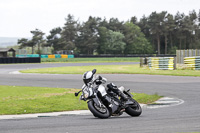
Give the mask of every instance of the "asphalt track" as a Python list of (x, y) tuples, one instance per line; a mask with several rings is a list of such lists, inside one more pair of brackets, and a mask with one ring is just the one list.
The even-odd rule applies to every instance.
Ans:
[[(143, 109), (143, 114), (139, 117), (131, 117), (125, 114), (119, 117), (114, 117), (104, 120), (95, 118), (90, 115), (68, 115), (53, 117), (43, 117), (31, 119), (0, 120), (0, 133), (95, 133), (109, 133), (114, 132), (135, 133), (166, 133), (189, 132), (200, 132), (200, 77), (165, 76), (151, 75), (143, 75), (133, 74), (129, 75), (125, 74), (101, 74), (108, 79), (108, 82), (113, 82), (118, 86), (122, 85), (127, 88), (131, 88), (131, 91), (152, 94), (157, 93), (160, 95), (177, 98), (184, 100), (183, 104), (176, 106), (152, 109)], [(62, 66), (72, 66), (95, 65), (101, 64), (103, 65), (114, 64), (112, 63), (64, 63), (66, 64), (61, 63), (57, 64), (28, 64), (6, 65), (0, 65), (0, 85), (33, 86), (61, 87), (70, 88), (81, 88), (82, 84), (81, 75), (77, 75), (35, 74), (10, 74), (10, 72), (25, 69), (38, 68)]]

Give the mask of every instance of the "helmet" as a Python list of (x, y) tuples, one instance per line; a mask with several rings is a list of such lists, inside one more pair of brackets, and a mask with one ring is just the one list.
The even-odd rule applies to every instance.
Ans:
[(88, 84), (88, 83), (92, 81), (93, 77), (93, 75), (94, 75), (92, 71), (88, 71), (84, 73), (83, 76), (83, 81), (87, 86)]

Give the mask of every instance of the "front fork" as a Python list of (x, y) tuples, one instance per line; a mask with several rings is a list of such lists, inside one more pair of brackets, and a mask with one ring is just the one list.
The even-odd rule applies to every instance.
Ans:
[(102, 107), (102, 104), (100, 100), (97, 95), (97, 93), (94, 94), (95, 97), (91, 99), (96, 103), (97, 106)]

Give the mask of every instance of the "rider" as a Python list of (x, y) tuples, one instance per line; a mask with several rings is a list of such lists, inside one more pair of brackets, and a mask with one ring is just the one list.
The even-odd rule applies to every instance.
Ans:
[[(98, 77), (97, 75), (95, 79), (94, 77), (94, 73), (92, 71), (88, 71), (84, 73), (83, 76), (83, 80), (86, 85), (92, 84), (94, 81), (96, 85), (105, 84), (107, 80), (107, 79), (98, 75)], [(111, 83), (107, 84), (108, 91), (109, 90), (111, 90), (119, 96), (124, 100), (128, 100), (127, 96), (122, 93), (118, 88), (117, 86), (112, 83)]]

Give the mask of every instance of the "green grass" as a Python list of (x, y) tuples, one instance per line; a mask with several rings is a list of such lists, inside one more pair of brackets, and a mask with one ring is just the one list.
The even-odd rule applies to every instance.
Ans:
[(70, 110), (87, 109), (85, 105), (85, 103), (79, 102), (79, 101), (78, 97), (75, 97), (74, 94), (75, 89), (54, 88), (38, 87), (30, 87), (10, 86), (0, 86), (0, 115), (7, 114), (20, 114), (33, 113), (52, 112), (57, 111)]
[(102, 74), (142, 74), (159, 75), (163, 75), (182, 76), (200, 76), (200, 71), (196, 70), (178, 70), (180, 69), (174, 70), (151, 70), (145, 67), (144, 68), (140, 68), (138, 64), (136, 65), (106, 65), (88, 66), (75, 66), (51, 68), (33, 69), (27, 70), (23, 70), (19, 72), (26, 73), (39, 73), (58, 74), (83, 74), (84, 72), (93, 70), (94, 68), (97, 69), (97, 73)]
[(134, 97), (134, 99), (138, 101), (139, 103), (148, 104), (154, 103), (156, 101), (160, 98), (164, 96), (160, 96), (157, 94), (150, 95), (143, 93), (132, 93)]
[(62, 58), (43, 58), (42, 57), (41, 62), (47, 63), (48, 62), (62, 62), (75, 63), (82, 62), (80, 63), (96, 62), (139, 62), (140, 60), (140, 58), (138, 57), (117, 57), (113, 58), (66, 58), (68, 59)]
[[(200, 133), (200, 132), (180, 132), (181, 133)], [(178, 132), (178, 133), (179, 133), (179, 132)]]
[[(82, 110), (87, 109), (87, 103), (83, 101), (79, 101), (79, 97), (74, 97), (74, 92), (78, 91), (78, 89), (55, 88), (41, 87), (32, 87), (12, 86), (0, 86), (0, 115), (17, 114), (39, 113), (48, 112), (66, 111), (75, 110)], [(156, 94), (152, 95), (143, 94), (139, 93), (134, 93), (135, 97), (134, 98), (140, 103), (151, 103), (159, 99), (161, 97)]]

